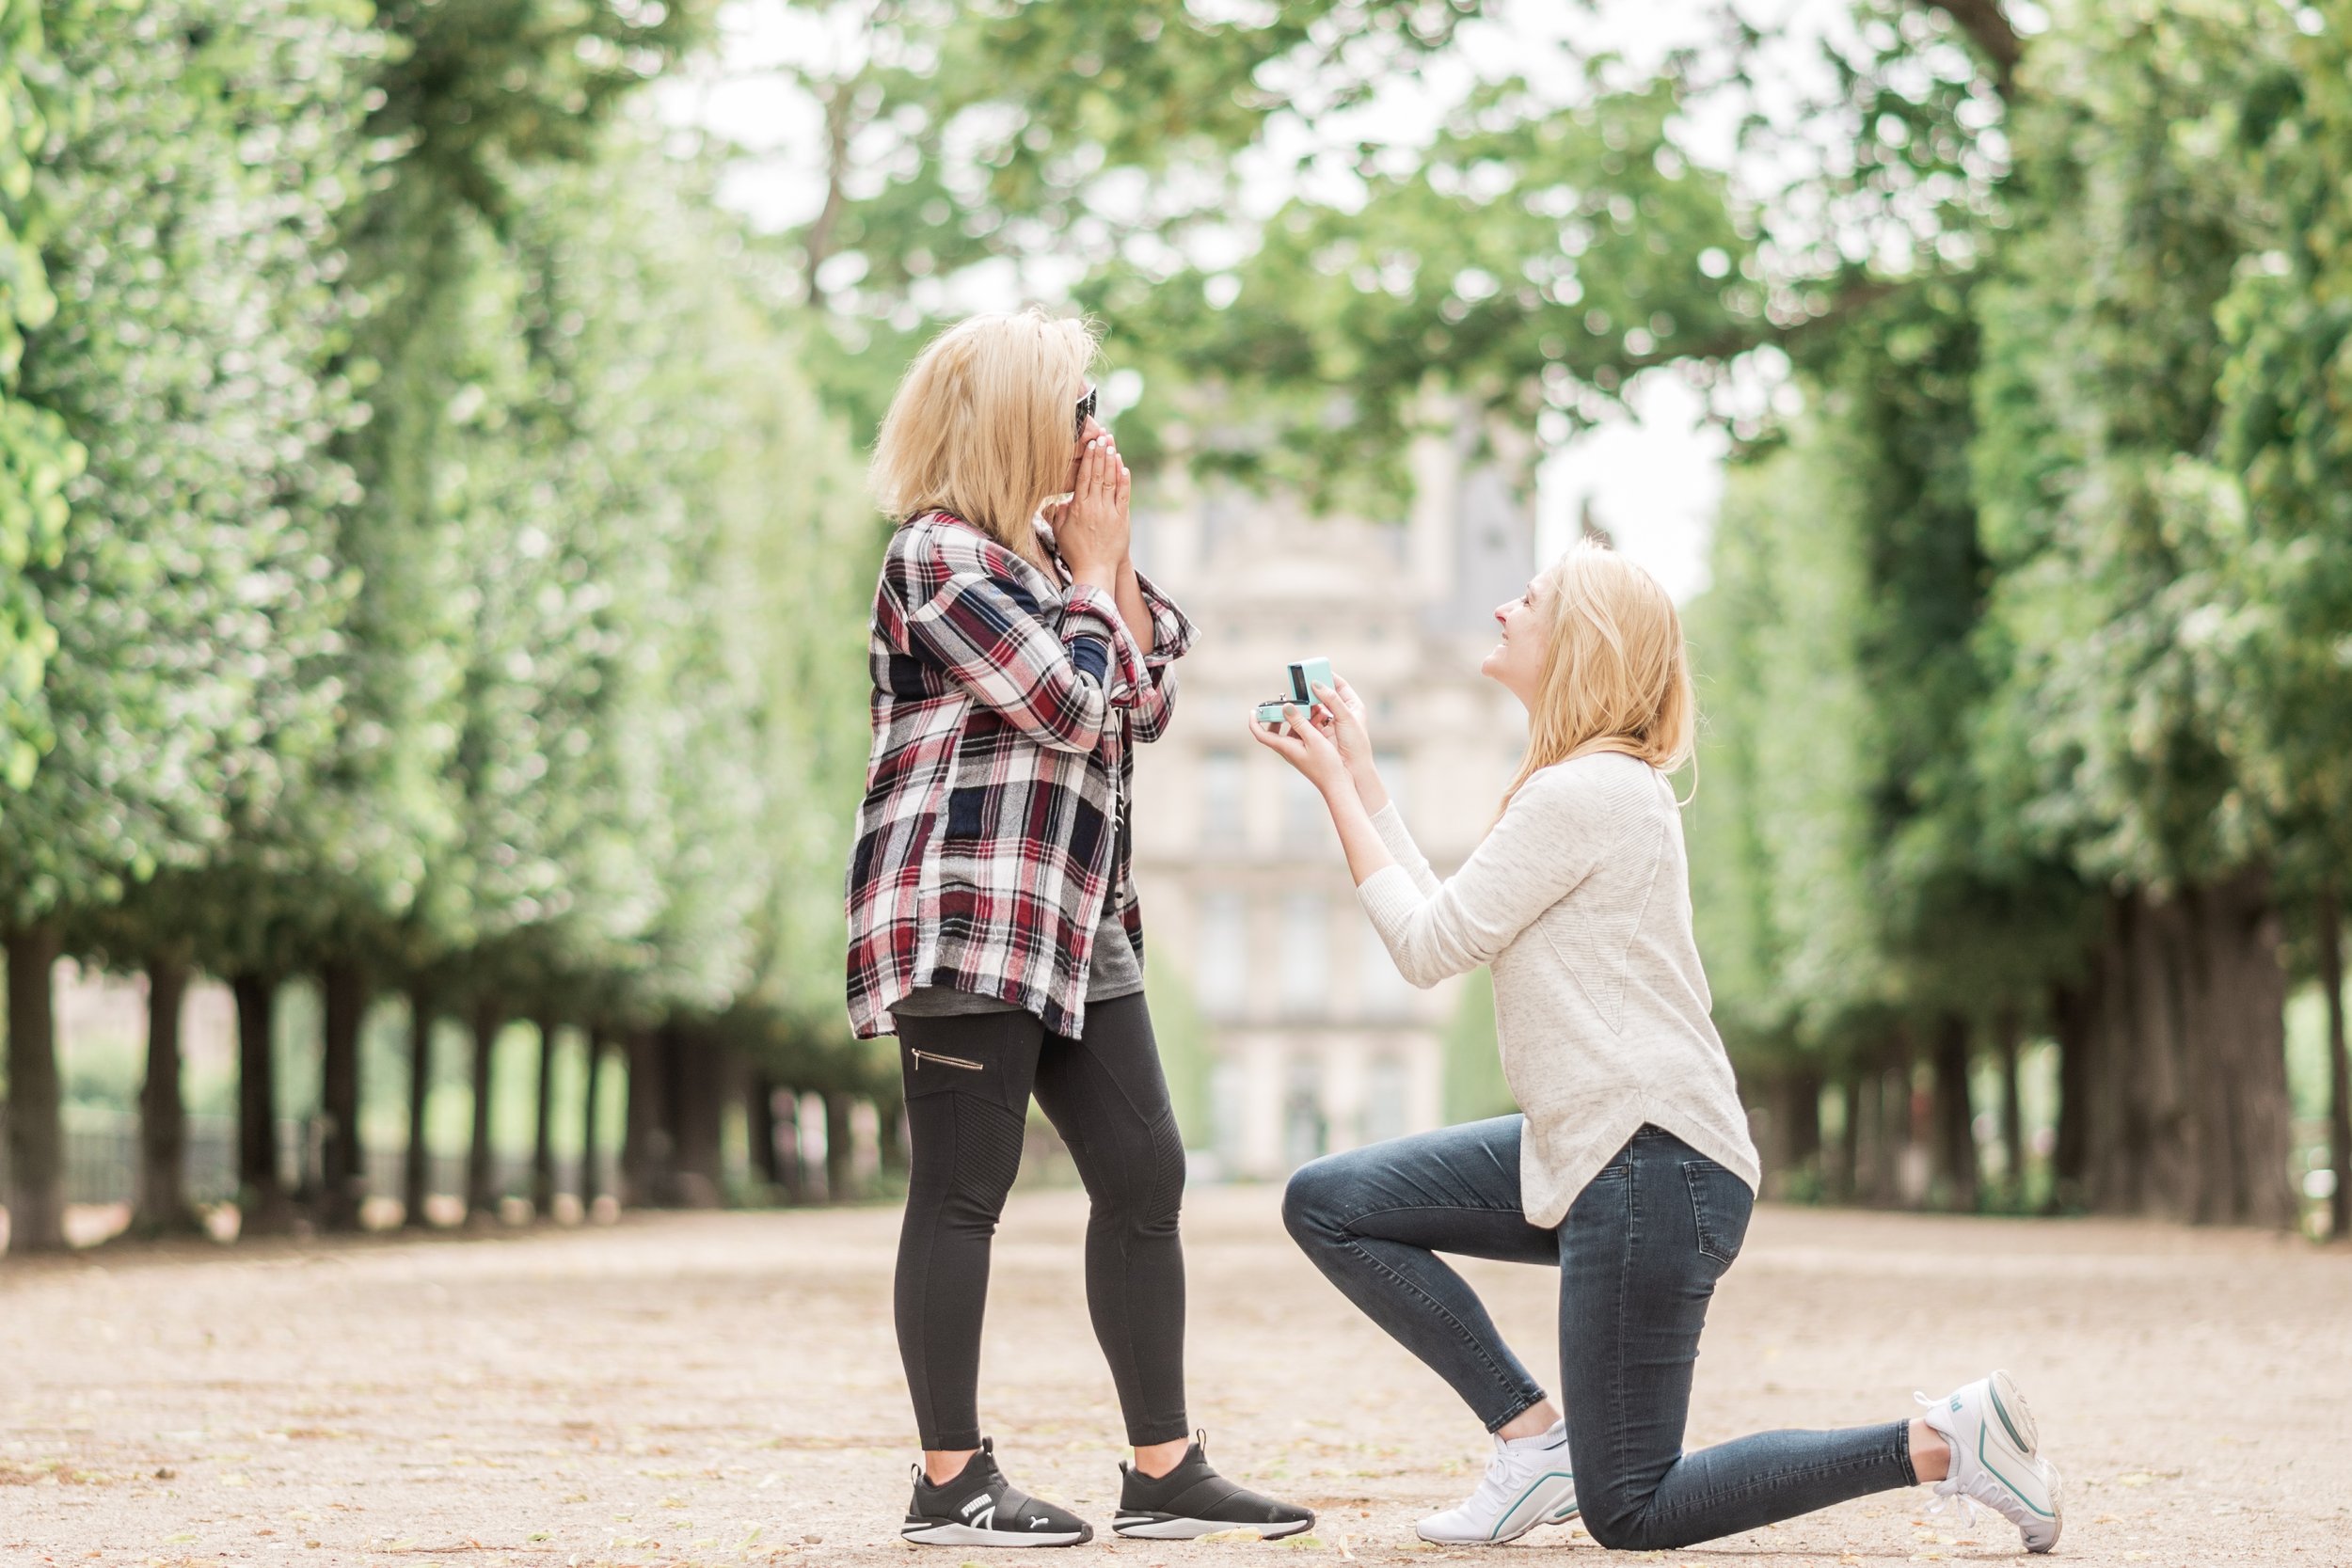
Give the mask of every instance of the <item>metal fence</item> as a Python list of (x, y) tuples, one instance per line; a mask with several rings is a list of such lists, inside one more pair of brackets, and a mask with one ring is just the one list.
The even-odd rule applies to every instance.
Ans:
[[(98, 1205), (135, 1203), (140, 1159), (139, 1122), (136, 1114), (77, 1106), (67, 1108), (63, 1125), (66, 1202)], [(186, 1118), (184, 1175), (189, 1199), (200, 1205), (232, 1201), (237, 1195), (235, 1117), (191, 1115)], [(310, 1186), (322, 1166), (319, 1123), (283, 1118), (276, 1126), (280, 1180), (293, 1192)], [(364, 1156), (367, 1196), (398, 1198), (405, 1187), (406, 1149), (370, 1148)], [(493, 1159), (493, 1190), (501, 1196), (528, 1197), (531, 1185), (531, 1160), (525, 1155), (500, 1152)], [(467, 1163), (465, 1155), (430, 1154), (427, 1193), (456, 1195), (464, 1193)], [(579, 1159), (558, 1155), (554, 1163), (557, 1191), (578, 1193)], [(599, 1151), (603, 1191), (614, 1191), (618, 1161), (611, 1151)], [(0, 1192), (5, 1192), (8, 1165), (5, 1124), (0, 1124)]]

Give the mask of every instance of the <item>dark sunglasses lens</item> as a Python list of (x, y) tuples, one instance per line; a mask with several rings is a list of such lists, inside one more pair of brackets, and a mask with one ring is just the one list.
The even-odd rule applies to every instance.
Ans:
[(1075, 408), (1075, 429), (1082, 434), (1087, 421), (1096, 416), (1099, 400), (1099, 389), (1090, 388), (1087, 394), (1077, 401)]

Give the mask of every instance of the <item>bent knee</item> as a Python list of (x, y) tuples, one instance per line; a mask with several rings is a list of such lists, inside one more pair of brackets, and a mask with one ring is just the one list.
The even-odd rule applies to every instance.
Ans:
[(1295, 1169), (1286, 1182), (1280, 1209), (1287, 1231), (1301, 1246), (1340, 1229), (1343, 1195), (1350, 1184), (1343, 1166), (1344, 1155), (1326, 1155)]
[(1579, 1484), (1580, 1523), (1595, 1544), (1606, 1549), (1623, 1551), (1644, 1551), (1666, 1549), (1689, 1544), (1689, 1539), (1662, 1526), (1645, 1500), (1611, 1496), (1605, 1489), (1597, 1496), (1591, 1496)]

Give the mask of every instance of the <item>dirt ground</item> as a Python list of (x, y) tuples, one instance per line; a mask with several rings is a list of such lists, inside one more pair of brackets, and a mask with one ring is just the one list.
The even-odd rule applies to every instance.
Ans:
[[(1479, 1554), (1420, 1547), (1410, 1521), (1467, 1492), (1483, 1459), (1483, 1436), (1440, 1384), (1350, 1311), (1282, 1236), (1271, 1189), (1199, 1190), (1188, 1200), (1193, 1408), (1221, 1468), (1322, 1511), (1314, 1535), (1289, 1543), (1096, 1543), (1074, 1553), (913, 1549), (896, 1538), (913, 1438), (889, 1323), (894, 1210), (628, 1217), (619, 1225), (453, 1239), (115, 1250), (68, 1261), (0, 1264), (0, 1563), (873, 1564), (1064, 1568), (1107, 1553), (1138, 1568), (1299, 1560), (1401, 1563)], [(2069, 1483), (2062, 1556), (2089, 1563), (2352, 1565), (2352, 1254), (2278, 1238), (2106, 1224), (1953, 1220), (1766, 1209), (1719, 1294), (1699, 1372), (1692, 1446), (1766, 1426), (1845, 1424), (1907, 1414), (1913, 1388), (1940, 1391), (2000, 1364), (2018, 1375)], [(1117, 1415), (1081, 1301), (1079, 1195), (1046, 1190), (1017, 1195), (998, 1241), (982, 1411), (1015, 1482), (1106, 1525), (1116, 1498)], [(1659, 1560), (1720, 1568), (2013, 1559), (2016, 1537), (2001, 1521), (1930, 1514), (1925, 1490), (1889, 1495)], [(1538, 1270), (1472, 1265), (1471, 1274), (1539, 1376), (1551, 1369), (1550, 1279)], [(1509, 1560), (1599, 1564), (1600, 1550), (1575, 1529), (1550, 1528), (1505, 1549)]]

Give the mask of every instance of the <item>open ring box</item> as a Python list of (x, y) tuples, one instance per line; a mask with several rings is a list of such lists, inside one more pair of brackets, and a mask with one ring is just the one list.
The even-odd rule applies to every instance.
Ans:
[(1280, 725), (1284, 721), (1283, 708), (1287, 705), (1308, 709), (1311, 716), (1326, 707), (1312, 690), (1316, 686), (1334, 687), (1334, 677), (1330, 659), (1318, 657), (1290, 662), (1287, 666), (1289, 693), (1262, 704), (1256, 709), (1257, 722), (1269, 725)]

